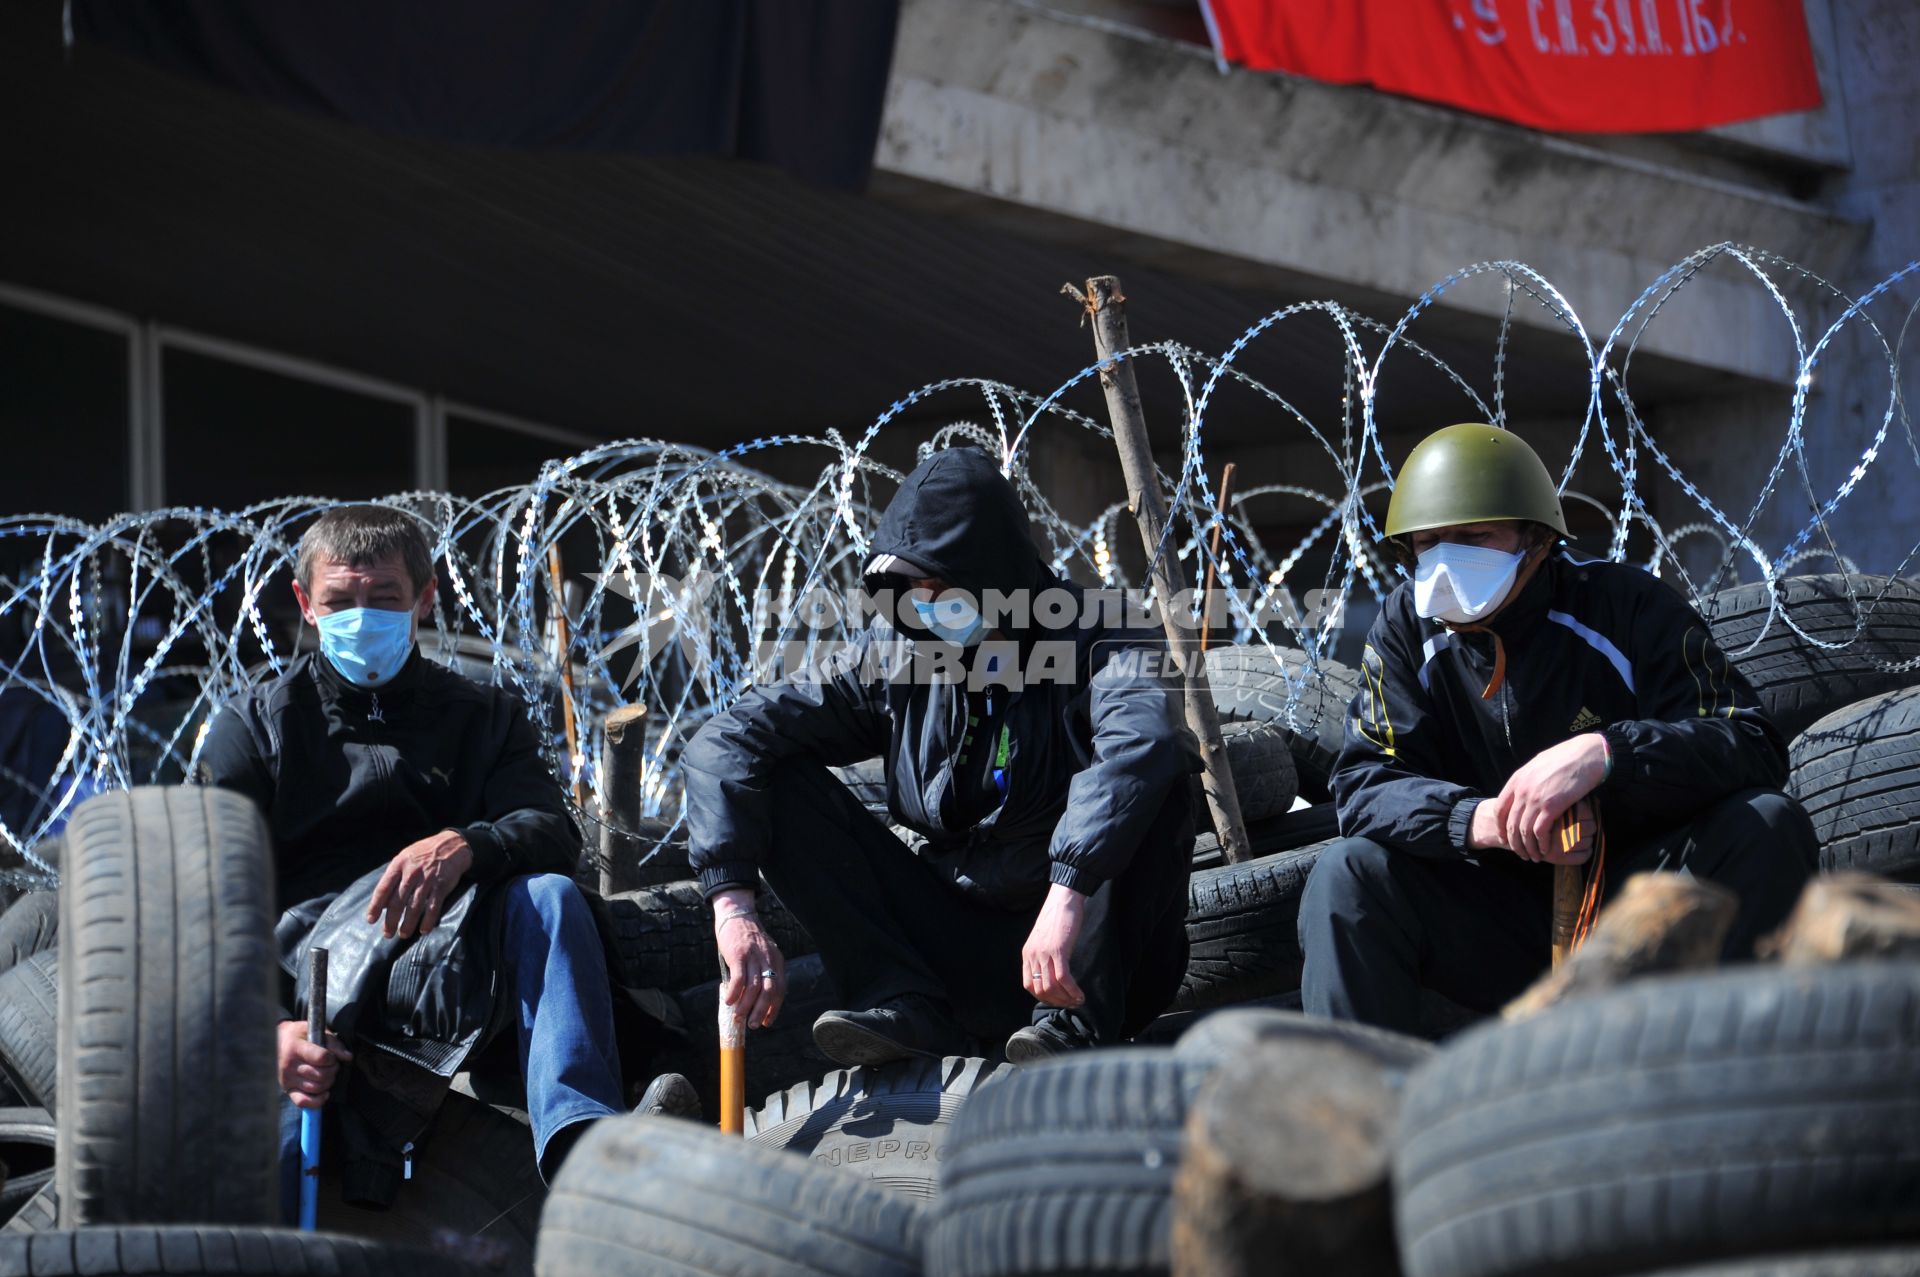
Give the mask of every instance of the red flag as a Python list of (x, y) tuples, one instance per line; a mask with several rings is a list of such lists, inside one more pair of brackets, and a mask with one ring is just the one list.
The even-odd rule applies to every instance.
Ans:
[(1759, 116), (1815, 108), (1821, 101), (1801, 0), (1203, 0), (1221, 57), (1234, 63), (1337, 83), (1368, 83), (1381, 90), (1421, 98), (1543, 129), (1576, 132), (1692, 131)]

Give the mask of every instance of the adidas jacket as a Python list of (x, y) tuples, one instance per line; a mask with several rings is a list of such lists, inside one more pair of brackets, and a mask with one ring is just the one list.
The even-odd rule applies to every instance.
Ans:
[(1483, 632), (1456, 633), (1415, 615), (1411, 582), (1391, 593), (1369, 634), (1362, 662), (1363, 688), (1351, 704), (1346, 739), (1333, 783), (1341, 831), (1419, 856), (1443, 858), (1467, 855), (1473, 809), (1533, 756), (1571, 736), (1602, 729), (1612, 750), (1612, 773), (1595, 793), (1609, 837), (1617, 843), (1683, 824), (1720, 799), (1747, 788), (1783, 788), (1787, 777), (1786, 745), (1746, 680), (1716, 646), (1706, 624), (1672, 587), (1635, 567), (1583, 558), (1557, 551), (1492, 625), (1506, 648), (1506, 678), (1491, 698), (1481, 698), (1494, 670), (1493, 636)]

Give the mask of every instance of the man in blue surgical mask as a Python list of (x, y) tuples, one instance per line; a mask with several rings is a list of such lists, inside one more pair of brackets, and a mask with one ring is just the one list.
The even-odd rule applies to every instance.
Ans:
[[(381, 1205), (399, 1192), (412, 1146), (426, 1143), (418, 1103), (396, 1103), (371, 1077), (341, 1067), (372, 1047), (390, 1080), (394, 1056), (443, 1079), (475, 1057), (497, 1032), (514, 1034), (539, 1168), (549, 1177), (589, 1122), (626, 1109), (604, 954), (588, 907), (571, 880), (580, 840), (521, 701), (502, 688), (475, 683), (423, 658), (416, 643), (417, 626), (433, 612), (435, 581), (428, 544), (415, 517), (385, 506), (357, 505), (328, 510), (302, 536), (293, 587), (303, 619), (317, 631), (319, 651), (298, 657), (285, 672), (226, 707), (214, 721), (201, 755), (199, 779), (246, 794), (260, 806), (273, 838), (281, 920), (276, 932), (287, 972), (301, 972), (309, 945), (330, 950), (329, 1019), (346, 1040), (310, 1045), (290, 987), (279, 1035), (279, 1082), (288, 1099), (282, 1165), (298, 1172), (296, 1109), (337, 1108), (348, 1137), (337, 1145), (344, 1196), (358, 1204)], [(667, 1074), (642, 1105), (684, 1112), (698, 1109), (685, 1080)], [(387, 990), (416, 989), (402, 1006)]]
[(1583, 557), (1559, 546), (1567, 531), (1554, 482), (1538, 456), (1515, 434), (1479, 423), (1441, 429), (1416, 447), (1398, 476), (1385, 526), (1389, 549), (1411, 573), (1384, 603), (1363, 652), (1364, 687), (1353, 703), (1334, 786), (1343, 838), (1321, 853), (1302, 900), (1303, 1006), (1310, 1012), (1417, 1032), (1421, 989), (1430, 988), (1477, 1012), (1496, 1012), (1550, 964), (1553, 866), (1585, 865), (1594, 905), (1640, 870), (1678, 870), (1723, 883), (1741, 898), (1727, 956), (1748, 956), (1756, 938), (1782, 922), (1818, 856), (1809, 817), (1782, 789), (1787, 779), (1786, 745), (1750, 686), (1713, 642), (1709, 628), (1672, 587), (1638, 568)]

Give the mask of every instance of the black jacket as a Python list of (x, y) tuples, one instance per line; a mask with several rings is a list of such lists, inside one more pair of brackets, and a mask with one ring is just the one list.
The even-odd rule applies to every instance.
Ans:
[(202, 781), (243, 793), (260, 805), (273, 839), (280, 910), (338, 892), (409, 844), (446, 828), (461, 831), (474, 852), (470, 881), (483, 885), (521, 874), (573, 872), (580, 841), (521, 701), (504, 689), (482, 686), (423, 658), (417, 649), (399, 674), (385, 686), (371, 692), (351, 686), (317, 653), (302, 655), (284, 674), (229, 705), (212, 723), (197, 773)]
[[(357, 1051), (340, 1118), (348, 1149), (342, 1189), (348, 1200), (375, 1206), (389, 1203), (401, 1177), (401, 1146), (419, 1138), (450, 1075), (501, 1024), (498, 974), (499, 896), (491, 888), (516, 875), (573, 871), (579, 838), (520, 701), (503, 689), (481, 686), (425, 659), (416, 651), (393, 681), (372, 692), (351, 686), (318, 654), (303, 655), (280, 677), (231, 704), (213, 721), (197, 772), (199, 780), (246, 794), (262, 809), (272, 838), (281, 915), (275, 934), (289, 991), (288, 1007), (306, 1004), (304, 953), (315, 943), (329, 949), (328, 1021)], [(460, 830), (474, 852), (473, 866), (431, 935), (386, 941), (363, 914), (383, 867), (405, 846), (444, 829)]]
[(1672, 587), (1635, 567), (1587, 559), (1559, 550), (1492, 623), (1507, 655), (1504, 684), (1490, 700), (1481, 698), (1494, 670), (1491, 634), (1456, 632), (1415, 614), (1410, 582), (1390, 594), (1369, 634), (1362, 661), (1363, 687), (1352, 703), (1347, 736), (1333, 784), (1342, 832), (1417, 855), (1440, 858), (1466, 855), (1474, 806), (1499, 792), (1512, 774), (1539, 752), (1577, 734), (1602, 729), (1612, 752), (1612, 773), (1595, 793), (1610, 841), (1618, 842), (1680, 826), (1723, 797), (1748, 788), (1779, 789), (1787, 779), (1787, 748), (1750, 685), (1713, 642), (1708, 626)]
[[(877, 618), (846, 647), (812, 670), (749, 691), (700, 730), (683, 757), (691, 861), (706, 892), (756, 883), (776, 816), (769, 797), (772, 772), (782, 760), (800, 755), (835, 766), (880, 756), (885, 762), (891, 819), (915, 834), (916, 850), (960, 890), (1007, 907), (1031, 906), (1053, 881), (1090, 894), (1124, 869), (1174, 784), (1198, 766), (1156, 631), (1102, 624), (1077, 587), (1049, 573), (1032, 546), (1019, 498), (985, 453), (959, 447), (939, 453), (908, 476), (875, 532), (871, 553), (899, 555), (971, 593), (1058, 590), (1068, 605), (1050, 616), (1037, 607), (1029, 624), (967, 652), (971, 670), (993, 657), (1027, 674), (1052, 658), (1057, 676), (989, 697), (957, 681), (926, 684), (911, 664), (946, 646)], [(1010, 745), (1004, 801), (989, 779), (989, 760), (1004, 724)]]

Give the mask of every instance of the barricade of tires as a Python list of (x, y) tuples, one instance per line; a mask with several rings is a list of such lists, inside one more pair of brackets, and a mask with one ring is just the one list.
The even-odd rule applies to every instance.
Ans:
[(0, 917), (0, 1073), (11, 1092), (0, 1118), (0, 1277), (217, 1273), (245, 1277), (316, 1273), (448, 1277), (480, 1271), (462, 1258), (370, 1239), (279, 1227), (278, 1097), (273, 1034), (276, 1002), (272, 862), (264, 823), (253, 805), (236, 794), (197, 787), (148, 787), (94, 797), (77, 809), (64, 836), (61, 890), (25, 895)]
[(1829, 574), (1780, 578), (1777, 584), (1779, 610), (1769, 619), (1770, 594), (1764, 582), (1744, 585), (1716, 593), (1702, 608), (1719, 645), (1753, 685), (1778, 728), (1791, 739), (1791, 792), (1806, 806), (1820, 838), (1824, 871), (1862, 870), (1905, 882), (1920, 882), (1920, 692), (1920, 581)]
[[(938, 1183), (888, 1181), (873, 1148), (905, 1109), (879, 1087), (822, 1116), (820, 1098), (805, 1091), (757, 1114), (758, 1132), (818, 1130), (786, 1152), (670, 1119), (630, 1117), (599, 1124), (564, 1167), (543, 1214), (535, 1262), (539, 1277), (706, 1272), (761, 1276), (1029, 1277), (1065, 1273), (1234, 1277), (1293, 1272), (1363, 1277), (1587, 1277), (1593, 1275), (1864, 1277), (1920, 1274), (1920, 962), (1909, 958), (1789, 967), (1762, 965), (1652, 978), (1558, 1004), (1532, 1018), (1481, 1025), (1444, 1046), (1282, 1011), (1230, 1010), (1208, 1018), (1170, 1048), (1107, 1048), (1010, 1070), (950, 1059), (905, 1090), (960, 1079), (963, 1092), (919, 1113), (942, 1129), (923, 1146)], [(846, 1099), (847, 1074), (824, 1089)]]

